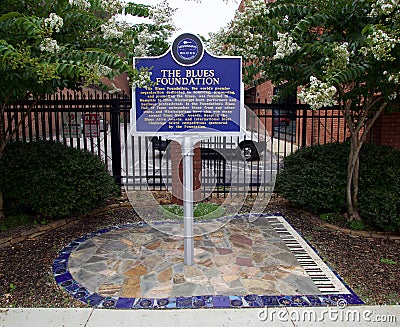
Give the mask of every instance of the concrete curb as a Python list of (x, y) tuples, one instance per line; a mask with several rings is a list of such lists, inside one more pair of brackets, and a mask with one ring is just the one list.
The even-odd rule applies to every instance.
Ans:
[(84, 327), (107, 326), (144, 326), (148, 327), (191, 326), (197, 326), (206, 324), (210, 326), (262, 326), (287, 327), (352, 326), (364, 326), (383, 327), (400, 326), (400, 306), (351, 306), (346, 308), (328, 307), (279, 307), (235, 309), (155, 310), (140, 309), (136, 310), (78, 309), (20, 308), (0, 309), (0, 326), (15, 327), (41, 327), (54, 326), (75, 327), (80, 326)]

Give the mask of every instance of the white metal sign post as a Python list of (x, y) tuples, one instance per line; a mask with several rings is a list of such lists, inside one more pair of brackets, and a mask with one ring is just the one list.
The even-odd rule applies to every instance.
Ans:
[(160, 57), (137, 58), (134, 64), (137, 69), (149, 69), (154, 86), (147, 88), (136, 88), (133, 94), (133, 106), (131, 114), (134, 123), (131, 130), (131, 135), (154, 136), (160, 136), (177, 141), (181, 144), (183, 164), (184, 257), (184, 264), (189, 265), (194, 265), (194, 226), (193, 207), (194, 203), (193, 186), (193, 166), (194, 144), (202, 139), (217, 135), (230, 136), (239, 136), (245, 132), (245, 111), (243, 103), (243, 85), (241, 81), (242, 62), (240, 57), (217, 57), (205, 51), (204, 47), (199, 37), (186, 32), (175, 39), (170, 50)]
[(183, 138), (183, 141), (181, 145), (183, 158), (183, 201), (184, 223), (184, 264), (189, 265), (194, 265), (194, 225), (193, 202), (193, 167), (194, 145), (192, 137), (188, 136)]

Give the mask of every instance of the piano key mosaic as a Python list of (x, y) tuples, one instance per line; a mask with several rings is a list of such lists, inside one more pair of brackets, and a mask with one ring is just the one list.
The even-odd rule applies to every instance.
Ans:
[(138, 223), (101, 230), (81, 237), (65, 247), (54, 262), (52, 269), (56, 282), (73, 297), (93, 307), (130, 309), (141, 308), (223, 308), (278, 306), (330, 306), (348, 304), (363, 304), (360, 299), (323, 261), (314, 250), (287, 222), (281, 214), (235, 215), (228, 223), (218, 230), (195, 238), (195, 263), (192, 267), (183, 264), (183, 240), (165, 234), (144, 223)]

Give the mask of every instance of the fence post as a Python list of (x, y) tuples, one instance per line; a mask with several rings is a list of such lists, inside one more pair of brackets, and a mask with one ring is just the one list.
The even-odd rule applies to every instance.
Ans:
[(120, 127), (120, 115), (119, 98), (114, 98), (116, 99), (112, 99), (110, 113), (111, 119), (110, 117), (111, 123), (111, 142), (112, 164), (112, 171), (114, 179), (117, 185), (122, 185), (121, 174), (121, 150)]
[(307, 146), (307, 108), (305, 105), (303, 108), (302, 126), (302, 132), (301, 147), (303, 147)]

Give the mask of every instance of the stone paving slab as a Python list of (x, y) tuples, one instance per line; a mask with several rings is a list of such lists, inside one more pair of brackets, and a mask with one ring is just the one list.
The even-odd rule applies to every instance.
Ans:
[(222, 228), (210, 234), (196, 237), (194, 244), (195, 265), (191, 266), (184, 265), (183, 261), (184, 251), (182, 238), (175, 238), (161, 233), (148, 225), (129, 229), (112, 231), (92, 238), (82, 244), (71, 253), (68, 266), (71, 274), (78, 283), (103, 296), (131, 298), (161, 298), (212, 295), (236, 295), (261, 294), (278, 295), (282, 294), (293, 295), (320, 294), (318, 289), (285, 244), (273, 242), (280, 237), (267, 222), (259, 226), (249, 222), (246, 218), (233, 220)]

